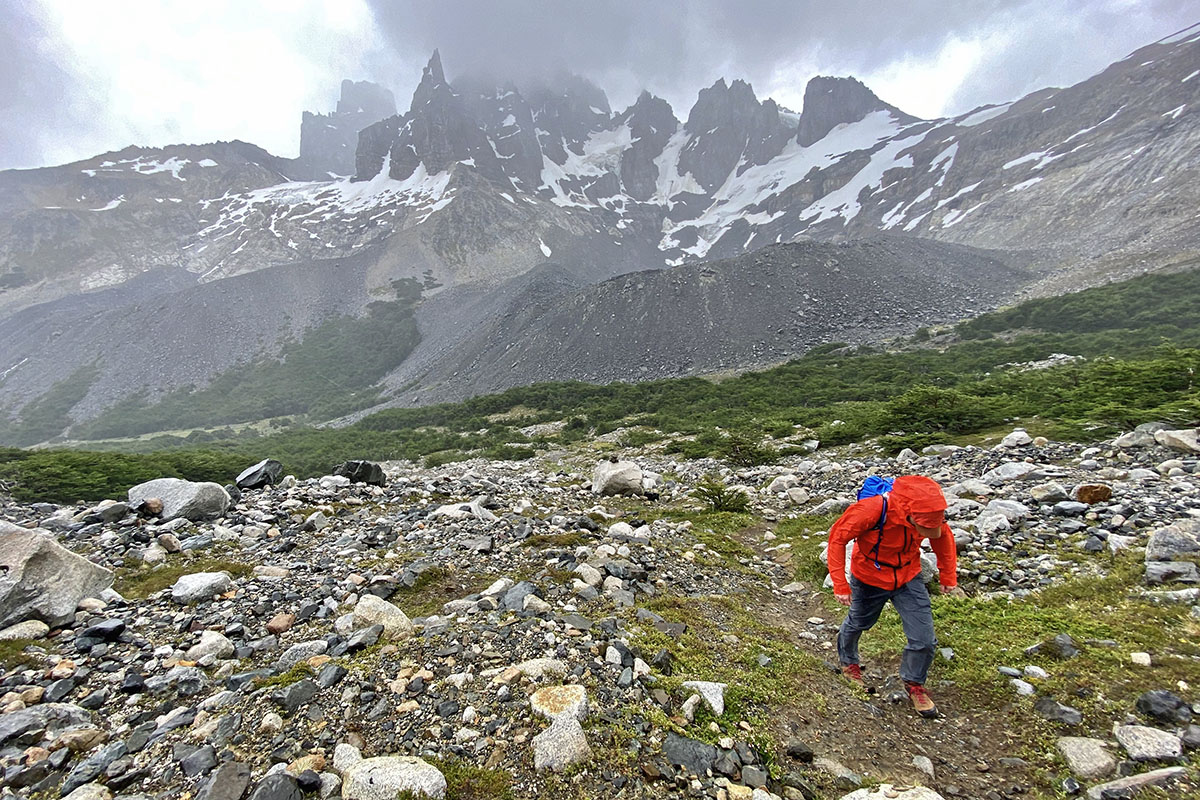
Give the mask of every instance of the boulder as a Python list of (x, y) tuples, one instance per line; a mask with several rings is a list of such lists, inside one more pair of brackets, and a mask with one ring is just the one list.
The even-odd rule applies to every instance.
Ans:
[(992, 486), (1019, 480), (1037, 469), (1033, 464), (1022, 462), (1007, 462), (981, 475), (981, 480), (985, 483)]
[(1156, 530), (1151, 535), (1147, 544), (1145, 556), (1145, 561), (1174, 561), (1200, 555), (1200, 519), (1184, 519)]
[(256, 489), (277, 484), (282, 476), (282, 463), (273, 459), (265, 459), (248, 468), (238, 475), (234, 484), (240, 489)]
[(1008, 448), (1021, 447), (1032, 444), (1033, 440), (1031, 436), (1022, 428), (1017, 428), (1001, 439), (1001, 445)]
[(342, 463), (335, 468), (333, 475), (345, 477), (354, 483), (364, 483), (377, 486), (383, 486), (386, 482), (386, 477), (382, 468), (379, 464), (370, 461), (354, 460)]
[(356, 604), (352, 614), (353, 629), (368, 628), (377, 624), (383, 626), (383, 638), (389, 640), (405, 640), (413, 635), (414, 627), (411, 621), (403, 611), (393, 604), (375, 595), (367, 593), (363, 595)]
[(69, 730), (92, 726), (92, 715), (86, 710), (78, 706), (64, 703), (43, 703), (27, 708), (0, 715), (0, 747), (34, 733), (40, 738), (55, 738), (61, 733)]
[(1152, 422), (1139, 425), (1132, 431), (1117, 437), (1114, 444), (1119, 447), (1124, 448), (1147, 447), (1156, 444), (1155, 435), (1158, 431), (1164, 430), (1166, 426), (1161, 423)]
[(1154, 434), (1154, 438), (1157, 443), (1171, 449), (1188, 453), (1200, 453), (1200, 441), (1198, 437), (1200, 429), (1169, 430), (1159, 430)]
[(918, 786), (904, 787), (882, 784), (876, 787), (867, 789), (860, 789), (843, 796), (840, 800), (883, 800), (887, 798), (896, 798), (900, 800), (943, 800), (943, 796), (929, 788)]
[(574, 716), (563, 714), (556, 717), (550, 727), (533, 738), (534, 766), (536, 771), (550, 770), (560, 772), (572, 765), (588, 760), (593, 755), (580, 722)]
[(173, 478), (161, 478), (137, 485), (128, 490), (129, 505), (135, 508), (155, 498), (162, 502), (161, 517), (167, 521), (180, 518), (196, 521), (222, 516), (229, 508), (231, 501), (229, 494), (218, 484), (210, 482), (194, 482)]
[(638, 495), (643, 492), (642, 483), (642, 470), (636, 463), (621, 461), (601, 461), (595, 468), (593, 473), (592, 492), (603, 496), (612, 495), (629, 494)]
[(401, 792), (410, 792), (417, 795), (423, 794), (434, 800), (445, 798), (447, 781), (440, 771), (420, 758), (404, 756), (384, 756), (359, 760), (350, 764), (343, 773), (342, 800), (394, 800)]
[(181, 576), (173, 586), (171, 597), (174, 602), (186, 605), (210, 599), (215, 595), (230, 591), (234, 585), (230, 574), (226, 572), (203, 572)]
[(53, 627), (72, 621), (78, 604), (83, 598), (99, 596), (113, 584), (113, 573), (62, 547), (48, 531), (20, 527), (0, 520), (0, 628), (31, 619), (38, 619)]
[(1073, 775), (1084, 780), (1093, 780), (1105, 778), (1115, 771), (1117, 763), (1113, 755), (1107, 750), (1103, 741), (1084, 737), (1061, 737), (1057, 742), (1057, 748), (1067, 762), (1068, 767)]

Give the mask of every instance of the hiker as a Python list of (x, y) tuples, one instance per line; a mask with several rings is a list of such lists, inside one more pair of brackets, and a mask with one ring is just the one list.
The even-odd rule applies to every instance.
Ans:
[[(955, 542), (944, 515), (947, 503), (938, 484), (928, 477), (911, 475), (896, 477), (889, 487), (887, 479), (869, 478), (855, 503), (850, 506), (830, 529), (827, 562), (836, 600), (850, 609), (838, 635), (838, 654), (843, 675), (863, 688), (858, 645), (861, 634), (875, 625), (886, 602), (890, 599), (900, 616), (907, 641), (899, 672), (915, 710), (923, 717), (937, 718), (937, 708), (924, 686), (936, 646), (930, 597), (921, 577), (921, 541), (929, 539), (937, 559), (941, 592), (956, 598), (966, 597), (956, 580), (957, 564)], [(845, 549), (854, 540), (849, 585), (845, 575)]]

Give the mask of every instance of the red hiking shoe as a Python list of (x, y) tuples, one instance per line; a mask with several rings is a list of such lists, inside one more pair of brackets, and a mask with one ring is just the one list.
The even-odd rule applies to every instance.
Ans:
[(862, 675), (860, 664), (847, 664), (842, 666), (841, 673), (845, 678), (866, 692), (867, 688)]
[(939, 717), (939, 713), (934, 702), (923, 685), (905, 681), (905, 687), (914, 708), (920, 716), (931, 719)]

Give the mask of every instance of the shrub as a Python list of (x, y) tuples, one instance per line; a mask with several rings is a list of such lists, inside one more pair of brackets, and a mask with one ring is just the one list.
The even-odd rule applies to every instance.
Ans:
[(694, 491), (694, 495), (706, 503), (711, 511), (718, 512), (730, 512), (741, 513), (748, 510), (750, 502), (749, 496), (743, 490), (730, 488), (714, 481), (710, 481), (700, 484)]

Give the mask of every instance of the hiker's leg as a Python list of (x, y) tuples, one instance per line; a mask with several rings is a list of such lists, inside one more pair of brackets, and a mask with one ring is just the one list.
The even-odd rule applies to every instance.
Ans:
[(861, 634), (872, 627), (877, 621), (882, 610), (887, 601), (890, 591), (863, 583), (851, 575), (850, 579), (851, 593), (851, 605), (838, 634), (838, 652), (839, 660), (842, 665), (859, 663), (859, 654), (858, 645)]
[(934, 631), (931, 604), (927, 589), (919, 575), (892, 594), (891, 600), (900, 616), (907, 643), (902, 656), (900, 675), (903, 680), (924, 685), (937, 643)]

